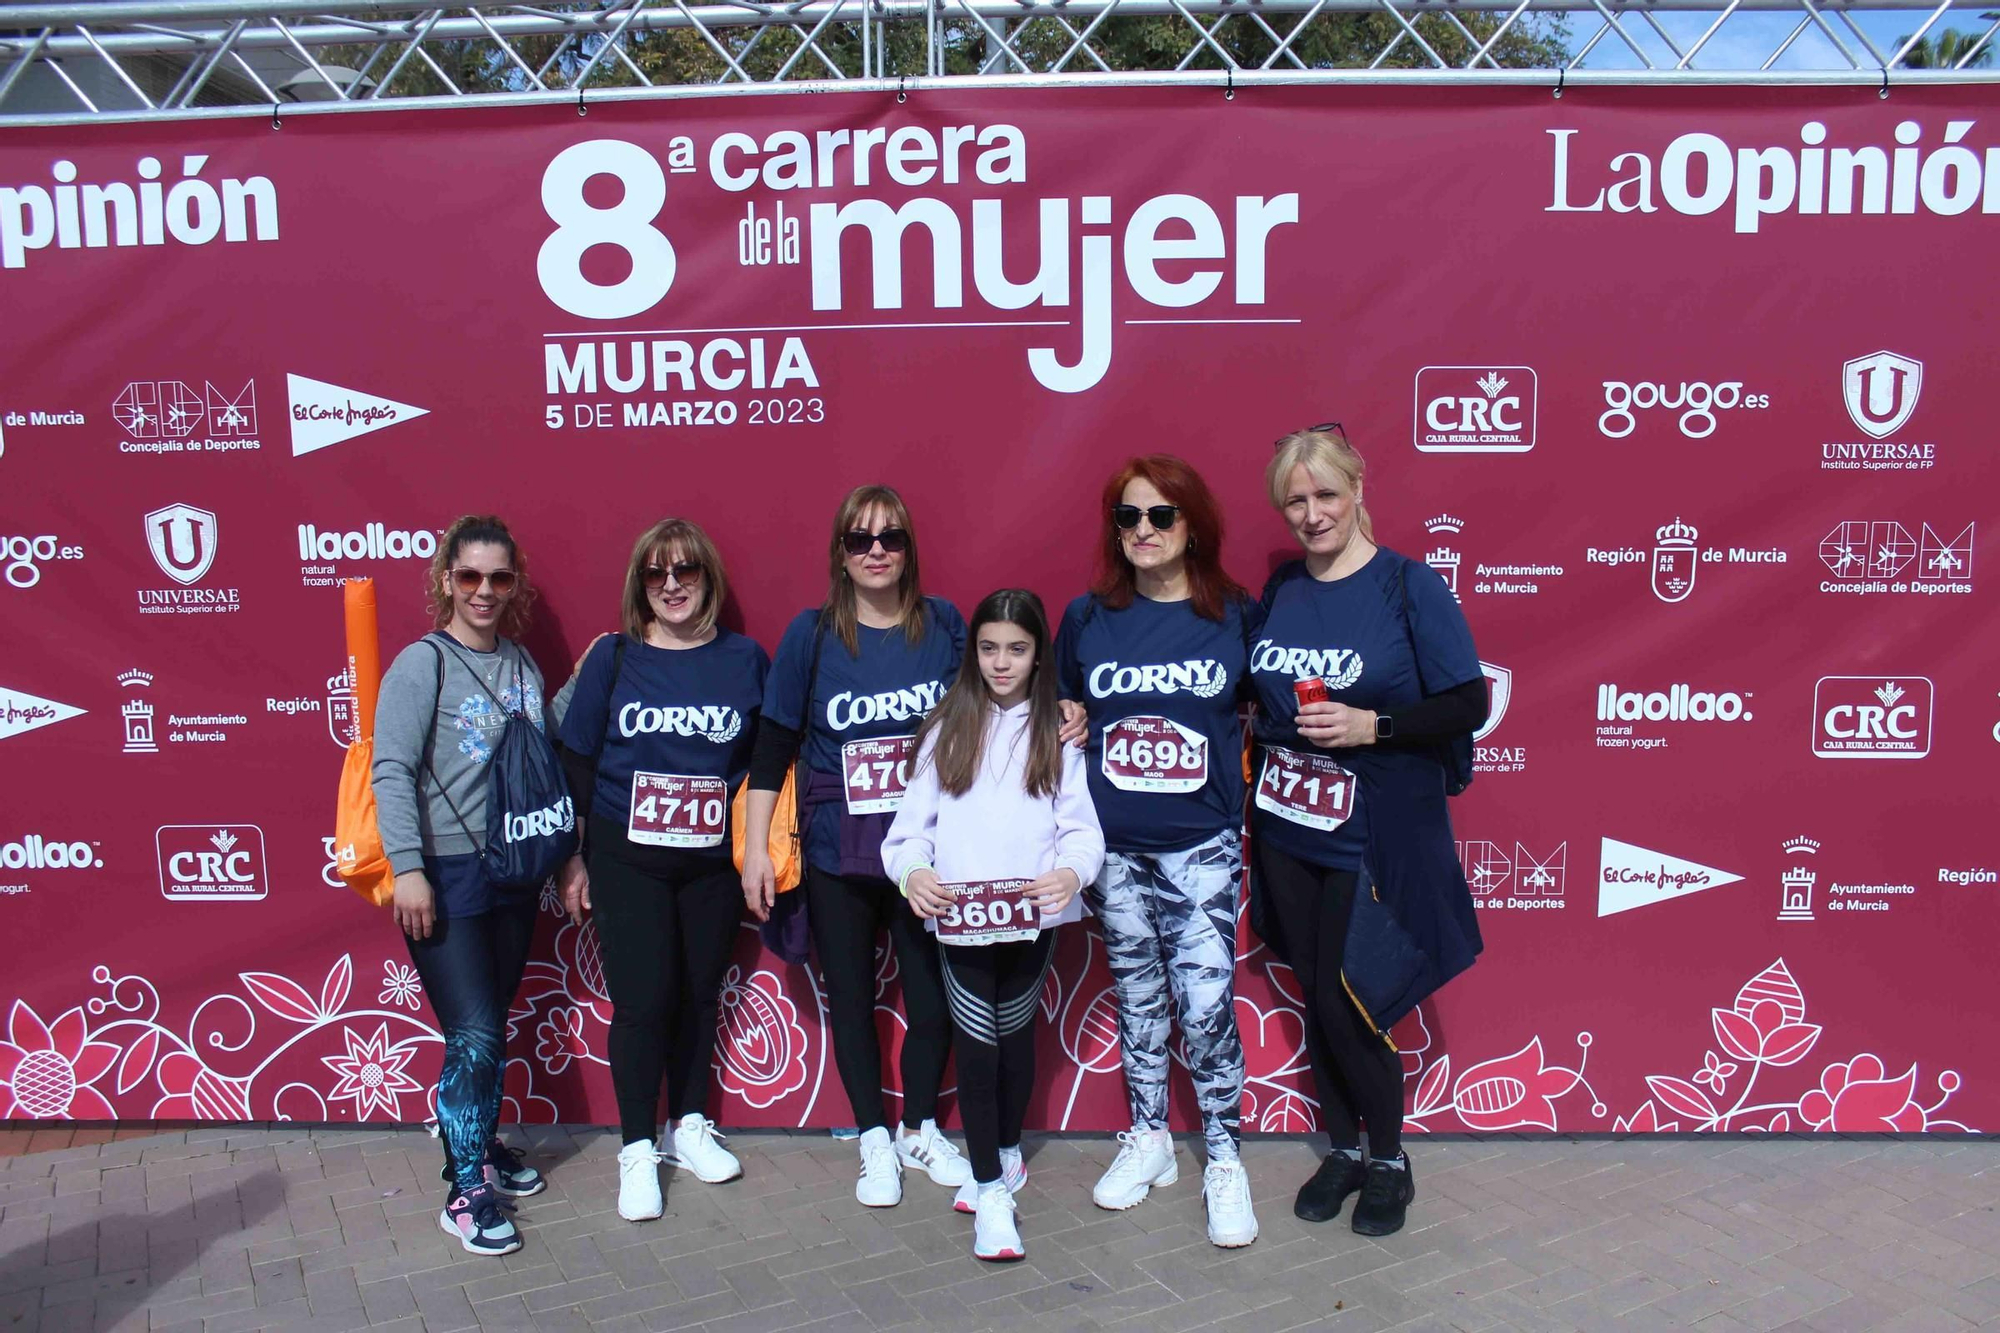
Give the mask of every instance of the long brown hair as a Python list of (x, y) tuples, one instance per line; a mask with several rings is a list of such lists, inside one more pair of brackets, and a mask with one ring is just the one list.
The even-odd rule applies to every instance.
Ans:
[(435, 629), (445, 629), (453, 615), (453, 597), (444, 585), (451, 570), (455, 568), (461, 549), (468, 544), (493, 544), (505, 547), (516, 578), (515, 589), (500, 617), (499, 632), (509, 637), (518, 637), (527, 626), (536, 593), (530, 581), (524, 556), (504, 521), (495, 515), (463, 515), (450, 524), (438, 541), (427, 575), (426, 601)]
[(980, 630), (989, 624), (1010, 623), (1028, 631), (1034, 643), (1034, 664), (1028, 685), (1028, 751), (1023, 784), (1030, 795), (1053, 798), (1060, 787), (1063, 759), (1059, 737), (1060, 717), (1047, 618), (1043, 604), (1034, 591), (1007, 588), (987, 595), (974, 611), (968, 629), (965, 656), (951, 687), (918, 729), (917, 746), (934, 733), (937, 743), (929, 759), (936, 769), (942, 791), (961, 798), (971, 789), (980, 767), (992, 700), (977, 659)]
[(672, 518), (661, 520), (641, 534), (634, 546), (624, 583), (622, 606), (624, 628), (635, 640), (644, 641), (647, 628), (654, 618), (644, 581), (644, 570), (650, 563), (665, 567), (677, 557), (698, 564), (702, 570), (701, 602), (691, 625), (697, 637), (713, 629), (727, 596), (727, 578), (719, 551), (700, 525), (686, 519)]
[(1106, 536), (1099, 549), (1100, 575), (1093, 591), (1104, 605), (1113, 610), (1129, 607), (1135, 595), (1135, 573), (1122, 548), (1119, 531), (1111, 519), (1111, 509), (1122, 503), (1125, 487), (1135, 479), (1145, 479), (1171, 504), (1177, 507), (1189, 530), (1185, 558), (1194, 612), (1205, 619), (1221, 622), (1229, 601), (1248, 597), (1246, 590), (1227, 575), (1220, 558), (1225, 524), (1219, 505), (1198, 472), (1181, 458), (1160, 454), (1133, 458), (1109, 479), (1102, 493), (1099, 511)]
[(859, 529), (870, 508), (879, 508), (887, 517), (887, 526), (901, 528), (908, 537), (898, 589), (900, 601), (898, 624), (911, 644), (919, 643), (927, 629), (927, 614), (919, 577), (918, 543), (908, 508), (898, 493), (888, 485), (870, 484), (857, 487), (842, 501), (834, 521), (829, 551), (830, 585), (824, 609), (826, 619), (850, 654), (858, 654), (858, 630), (857, 591), (847, 573), (843, 538), (847, 532)]

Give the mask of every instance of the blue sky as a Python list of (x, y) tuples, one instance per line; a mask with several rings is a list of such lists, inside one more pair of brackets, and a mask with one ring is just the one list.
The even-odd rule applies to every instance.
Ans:
[[(1739, 13), (1726, 21), (1693, 62), (1695, 68), (1715, 70), (1758, 69), (1805, 14), (1801, 11), (1784, 13)], [(1856, 13), (1855, 22), (1887, 57), (1928, 18), (1929, 10)], [(1814, 25), (1797, 39), (1774, 69), (1849, 69), (1848, 63)], [(1580, 67), (1604, 70), (1641, 68), (1641, 62), (1615, 33), (1604, 35)], [(1628, 8), (1620, 15), (1625, 31), (1644, 48), (1657, 66), (1671, 68), (1677, 59), (1636, 10)], [(1654, 16), (1685, 52), (1714, 20), (1714, 14), (1665, 12)], [(1992, 20), (1980, 18), (1983, 10), (1953, 11), (1926, 34), (1933, 37), (1949, 26), (1973, 36), (1985, 31)], [(1579, 51), (1603, 25), (1596, 13), (1572, 15), (1570, 22), (1570, 49)], [(1876, 64), (1830, 5), (1820, 11), (1865, 68)]]

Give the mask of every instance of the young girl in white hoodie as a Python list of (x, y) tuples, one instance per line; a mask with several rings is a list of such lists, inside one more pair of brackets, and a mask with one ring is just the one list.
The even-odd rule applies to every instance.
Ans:
[[(1103, 836), (1088, 792), (1083, 752), (1059, 743), (1060, 717), (1046, 614), (1035, 593), (1009, 588), (986, 596), (971, 618), (965, 663), (945, 697), (922, 725), (906, 794), (881, 850), (885, 869), (934, 931), (940, 919), (990, 925), (1001, 915), (1007, 928), (988, 932), (1016, 937), (985, 943), (940, 942), (946, 993), (955, 1025), (959, 1104), (974, 1176), (954, 1206), (975, 1214), (974, 1256), (992, 1262), (1024, 1258), (1012, 1196), (1027, 1180), (1020, 1144), (1034, 1077), (1035, 1015), (1058, 924), (1081, 919), (1080, 887), (1096, 878), (1104, 858)], [(965, 887), (999, 880), (1028, 882), (1016, 895), (969, 894)], [(1013, 903), (1030, 908), (1016, 920)]]

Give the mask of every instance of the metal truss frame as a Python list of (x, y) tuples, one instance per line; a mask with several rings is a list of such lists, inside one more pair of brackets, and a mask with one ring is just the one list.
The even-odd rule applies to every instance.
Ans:
[[(727, 0), (567, 0), (541, 5), (483, 0), (450, 6), (355, 0), (56, 0), (0, 4), (0, 121), (11, 124), (339, 110), (394, 105), (576, 101), (749, 92), (1103, 83), (1193, 83), (1216, 86), (1318, 82), (1551, 83), (1558, 96), (1567, 83), (1879, 83), (1999, 82), (1990, 64), (2000, 31), (1994, 0)], [(1748, 14), (1785, 15), (1794, 22), (1758, 65), (1696, 64), (1726, 21)], [(10, 115), (6, 99), (36, 69), (66, 86), (77, 102), (70, 112)], [(1846, 64), (1843, 69), (1779, 69), (1781, 57), (1809, 33), (1824, 39)], [(1108, 49), (1116, 23), (1153, 19), (1145, 68)], [(1884, 12), (1903, 16), (1915, 29), (1899, 45), (1874, 41), (1855, 19)], [(1709, 16), (1699, 37), (1674, 36), (1660, 20), (1665, 13)], [(1582, 40), (1522, 41), (1522, 37), (1572, 20), (1588, 26)], [(1636, 68), (1590, 68), (1585, 62), (1606, 43), (1636, 59)], [(1937, 39), (1955, 14), (1972, 18), (1941, 69)], [(118, 106), (101, 106), (84, 85), (125, 89)], [(1338, 56), (1314, 37), (1344, 23)]]

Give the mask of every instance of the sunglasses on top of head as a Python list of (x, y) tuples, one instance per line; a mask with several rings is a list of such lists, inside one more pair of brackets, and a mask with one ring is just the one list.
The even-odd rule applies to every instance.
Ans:
[[(1292, 434), (1318, 434), (1331, 433), (1339, 437), (1343, 444), (1349, 443), (1344, 431), (1342, 423), (1338, 421), (1329, 421), (1312, 426)], [(1274, 450), (1281, 449), (1293, 435), (1288, 435), (1275, 441), (1273, 445)]]
[(878, 542), (886, 554), (898, 554), (908, 550), (909, 540), (906, 530), (898, 527), (890, 527), (876, 533), (854, 530), (844, 533), (842, 539), (844, 552), (852, 557), (868, 554)]
[(1174, 527), (1180, 513), (1178, 505), (1162, 504), (1143, 507), (1127, 504), (1120, 504), (1112, 506), (1111, 513), (1112, 520), (1118, 529), (1129, 530), (1136, 529), (1143, 515), (1155, 531), (1166, 531)]
[(679, 585), (685, 588), (700, 585), (705, 571), (700, 563), (683, 561), (664, 566), (650, 563), (642, 569), (642, 581), (647, 591), (656, 591), (664, 587), (670, 572)]
[(516, 573), (509, 569), (482, 571), (468, 567), (460, 567), (451, 571), (453, 583), (459, 592), (469, 595), (477, 592), (483, 583), (490, 583), (494, 593), (504, 596), (514, 591), (517, 579)]

